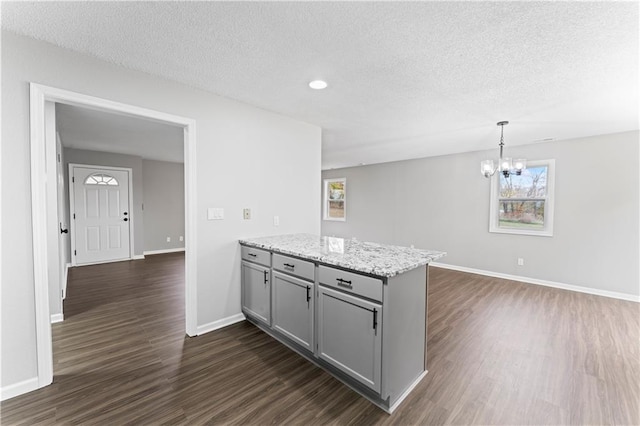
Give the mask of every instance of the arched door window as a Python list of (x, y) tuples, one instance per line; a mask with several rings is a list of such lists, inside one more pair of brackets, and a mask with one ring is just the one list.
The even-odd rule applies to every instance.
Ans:
[(104, 185), (115, 186), (119, 185), (117, 179), (107, 174), (101, 173), (96, 173), (87, 177), (84, 183), (86, 185)]

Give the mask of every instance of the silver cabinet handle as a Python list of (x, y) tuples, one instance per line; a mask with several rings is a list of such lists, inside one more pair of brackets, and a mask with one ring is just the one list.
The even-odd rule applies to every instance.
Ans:
[(345, 280), (341, 278), (337, 278), (336, 280), (338, 283), (338, 285), (351, 288), (352, 286), (352, 282), (349, 280)]

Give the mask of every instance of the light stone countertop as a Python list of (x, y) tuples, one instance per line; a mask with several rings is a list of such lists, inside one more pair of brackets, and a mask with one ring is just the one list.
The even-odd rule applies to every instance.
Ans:
[(383, 277), (392, 277), (429, 263), (446, 255), (445, 252), (418, 249), (331, 237), (324, 237), (308, 234), (291, 234), (245, 239), (241, 239), (240, 243), (244, 245), (267, 250), (325, 264)]

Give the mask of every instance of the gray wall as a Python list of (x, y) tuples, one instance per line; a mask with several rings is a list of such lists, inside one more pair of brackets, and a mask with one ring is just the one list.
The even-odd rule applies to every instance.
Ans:
[[(510, 156), (530, 159), (556, 159), (554, 236), (548, 237), (488, 233), (490, 181), (479, 175), (480, 160), (497, 157), (498, 149), (359, 167), (323, 171), (323, 178), (347, 177), (347, 222), (321, 221), (323, 234), (439, 250), (449, 252), (441, 263), (639, 296), (639, 135), (638, 131), (601, 136), (505, 148)], [(517, 266), (517, 257), (525, 258), (525, 266)]]
[[(238, 238), (295, 232), (320, 233), (321, 128), (148, 74), (134, 71), (42, 42), (3, 31), (1, 40), (2, 70), (2, 129), (1, 184), (2, 210), (0, 330), (1, 388), (32, 381), (37, 377), (30, 176), (29, 113), (29, 81), (195, 119), (197, 128), (196, 190), (198, 239), (194, 247), (197, 251), (197, 324), (202, 327), (240, 313), (240, 260)], [(207, 206), (225, 208), (225, 220), (206, 221)], [(252, 208), (252, 220), (242, 220), (243, 207)], [(280, 215), (280, 227), (273, 227), (273, 215)], [(284, 186), (287, 191), (273, 191)]]
[[(185, 247), (184, 241), (179, 241), (179, 237), (185, 235), (185, 216), (184, 167), (183, 163), (168, 162), (142, 159), (142, 175), (144, 190), (144, 251), (166, 250)], [(167, 237), (171, 237), (171, 242), (166, 241)]]
[[(65, 185), (65, 196), (67, 211), (69, 211), (69, 188), (68, 184), (69, 178), (69, 163), (89, 165), (119, 167), (132, 168), (132, 173), (133, 205), (131, 209), (132, 219), (134, 227), (134, 255), (143, 255), (144, 247), (144, 236), (145, 220), (142, 209), (144, 189), (143, 184), (142, 158), (137, 156), (75, 149), (69, 148), (65, 148), (64, 153), (66, 177), (67, 185)], [(60, 137), (64, 145), (64, 134), (60, 133)]]

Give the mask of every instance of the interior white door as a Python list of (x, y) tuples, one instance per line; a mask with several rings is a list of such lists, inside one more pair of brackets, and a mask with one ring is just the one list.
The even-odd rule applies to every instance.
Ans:
[(58, 221), (60, 233), (57, 233), (58, 237), (58, 256), (60, 283), (62, 290), (62, 298), (66, 298), (66, 265), (68, 262), (68, 238), (69, 234), (68, 225), (65, 215), (64, 184), (64, 169), (62, 161), (62, 146), (59, 134), (56, 134), (56, 165), (57, 187), (57, 201)]
[(77, 265), (130, 259), (130, 232), (131, 218), (129, 202), (129, 171), (73, 166), (74, 214), (75, 262)]

